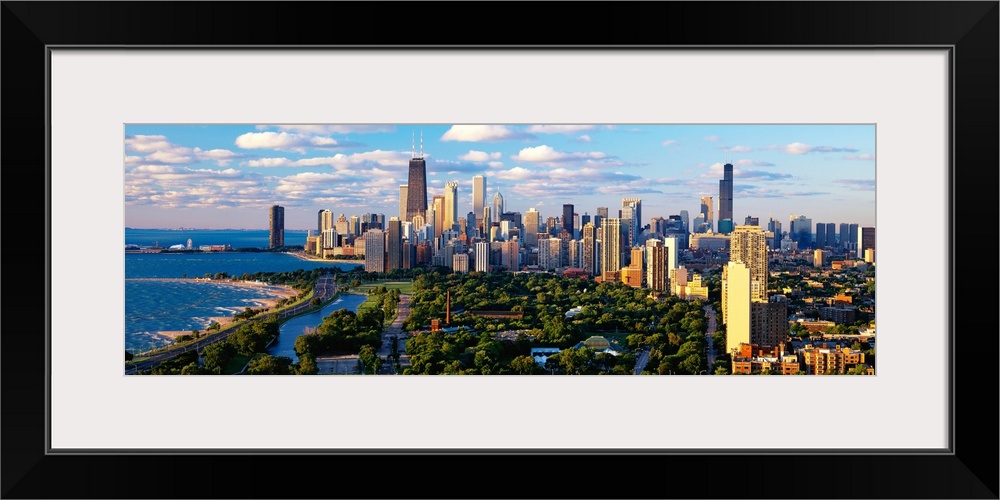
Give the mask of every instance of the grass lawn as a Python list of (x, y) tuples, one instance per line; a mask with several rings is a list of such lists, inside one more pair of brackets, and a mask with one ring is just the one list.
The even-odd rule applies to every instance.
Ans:
[(359, 291), (367, 292), (368, 290), (383, 286), (388, 289), (399, 289), (401, 294), (409, 294), (413, 292), (413, 285), (412, 281), (384, 281), (386, 282), (367, 283), (359, 287)]

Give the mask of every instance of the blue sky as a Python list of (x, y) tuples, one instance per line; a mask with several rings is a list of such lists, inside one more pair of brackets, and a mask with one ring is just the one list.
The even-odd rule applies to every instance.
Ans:
[(787, 231), (789, 216), (802, 214), (817, 222), (852, 223), (875, 226), (875, 125), (237, 125), (126, 125), (124, 151), (125, 226), (140, 228), (267, 228), (269, 206), (284, 205), (286, 229), (308, 229), (316, 227), (316, 211), (326, 209), (349, 216), (369, 212), (398, 215), (399, 184), (405, 184), (413, 134), (418, 148), (422, 131), (428, 178), (428, 197), (442, 193), (445, 181), (459, 181), (460, 213), (472, 211), (471, 184), (473, 175), (486, 175), (489, 200), (499, 187), (509, 210), (524, 212), (534, 206), (544, 217), (561, 215), (562, 203), (573, 203), (577, 212), (594, 214), (600, 205), (616, 213), (623, 197), (642, 197), (644, 219), (687, 211), (696, 218), (701, 196), (712, 196), (716, 214), (723, 163), (734, 163), (734, 217), (739, 225), (748, 214), (759, 218), (763, 226), (770, 216), (782, 222)]

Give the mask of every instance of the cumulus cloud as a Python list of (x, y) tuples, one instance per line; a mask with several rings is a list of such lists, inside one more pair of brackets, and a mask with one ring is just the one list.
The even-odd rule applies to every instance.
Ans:
[(527, 128), (527, 133), (552, 134), (558, 133), (569, 134), (591, 130), (597, 127), (594, 125), (533, 125)]
[(492, 142), (510, 140), (529, 139), (533, 137), (532, 135), (525, 133), (518, 132), (507, 126), (501, 125), (453, 125), (449, 130), (445, 132), (441, 138), (442, 141), (477, 142)]
[(158, 164), (190, 164), (199, 161), (214, 161), (220, 166), (225, 166), (229, 161), (242, 156), (229, 150), (221, 149), (203, 150), (197, 147), (191, 148), (170, 143), (164, 135), (136, 135), (125, 138), (126, 150), (146, 154), (142, 155), (128, 155), (125, 159), (126, 165), (133, 165), (141, 163)]
[(503, 168), (505, 163), (497, 161), (492, 161), (488, 163), (489, 168), (495, 168), (493, 169), (499, 168)]
[(471, 150), (469, 152), (458, 157), (459, 160), (475, 162), (485, 162), (491, 160), (491, 155), (487, 152)]
[(602, 152), (576, 152), (572, 153), (560, 152), (549, 146), (545, 145), (540, 146), (524, 148), (516, 155), (512, 156), (512, 160), (539, 163), (541, 162), (552, 163), (586, 159), (602, 159), (608, 156)]
[(574, 139), (575, 142), (584, 143), (588, 143), (592, 142), (592, 138), (588, 135), (584, 134), (579, 136)]
[(789, 154), (798, 155), (813, 153), (843, 152), (854, 153), (858, 151), (857, 149), (847, 147), (813, 146), (799, 142), (795, 142), (784, 146), (773, 146), (769, 149), (778, 149), (784, 151)]
[(235, 139), (235, 144), (242, 149), (263, 149), (288, 150), (303, 152), (308, 148), (327, 149), (355, 147), (360, 144), (339, 141), (330, 137), (308, 135), (295, 133), (266, 131), (267, 132), (251, 132), (240, 135)]
[(405, 152), (374, 150), (376, 151), (350, 154), (338, 154), (326, 157), (314, 157), (291, 160), (285, 157), (271, 158), (263, 158), (247, 161), (247, 167), (295, 167), (328, 166), (338, 169), (345, 169), (355, 167), (373, 166), (394, 167), (406, 167), (410, 159), (409, 153)]

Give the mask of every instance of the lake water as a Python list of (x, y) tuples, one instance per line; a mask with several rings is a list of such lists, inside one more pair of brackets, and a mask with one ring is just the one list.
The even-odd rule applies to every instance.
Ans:
[(227, 252), (223, 253), (189, 253), (125, 254), (125, 347), (133, 353), (172, 343), (169, 338), (156, 335), (157, 331), (204, 329), (209, 323), (209, 317), (229, 315), (260, 303), (255, 300), (269, 296), (260, 290), (217, 284), (170, 281), (145, 281), (140, 278), (192, 278), (220, 272), (236, 275), (245, 273), (294, 271), (299, 269), (336, 268), (347, 270), (355, 268), (356, 264), (305, 261), (294, 256), (281, 253)]
[(285, 323), (281, 326), (279, 335), (276, 341), (267, 349), (267, 353), (276, 356), (286, 356), (298, 363), (298, 358), (294, 350), (294, 344), (297, 337), (305, 333), (307, 329), (312, 329), (322, 323), (323, 318), (340, 309), (347, 309), (356, 312), (360, 304), (367, 300), (364, 295), (342, 294), (339, 298), (319, 311), (294, 318)]
[[(196, 249), (202, 245), (229, 245), (233, 248), (267, 248), (269, 244), (269, 230), (216, 230), (194, 229), (143, 229), (125, 228), (125, 245), (132, 244), (142, 246), (153, 246), (157, 245), (164, 248), (174, 245), (186, 245), (188, 239), (192, 239), (192, 246)], [(305, 246), (307, 231), (300, 231), (286, 230), (284, 234), (285, 245), (292, 246)]]

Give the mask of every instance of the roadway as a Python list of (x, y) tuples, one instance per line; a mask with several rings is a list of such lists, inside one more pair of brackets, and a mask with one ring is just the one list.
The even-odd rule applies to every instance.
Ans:
[(405, 352), (406, 339), (410, 335), (402, 329), (403, 322), (410, 316), (410, 295), (401, 294), (397, 306), (396, 316), (390, 326), (383, 331), (382, 336), (382, 344), (376, 353), (383, 359), (383, 365), (382, 374), (393, 374), (391, 358), (393, 342), (396, 342), (397, 351), (401, 356), (401, 366), (403, 356)]
[(711, 370), (712, 365), (714, 364), (715, 356), (715, 350), (713, 344), (713, 335), (716, 331), (717, 327), (717, 322), (716, 313), (711, 305), (706, 305), (704, 308), (708, 319), (707, 324), (706, 336), (707, 340), (707, 350), (708, 368)]
[[(135, 374), (139, 371), (149, 370), (163, 362), (171, 359), (185, 352), (197, 349), (199, 356), (205, 347), (225, 340), (239, 328), (235, 327), (208, 336), (179, 348), (154, 355), (142, 361), (129, 366), (125, 366), (125, 375)], [(325, 275), (320, 277), (314, 289), (314, 297), (318, 297), (323, 303), (335, 295), (337, 290), (334, 275)], [(287, 309), (279, 310), (278, 315), (279, 319), (285, 318), (296, 315), (311, 309), (310, 300)], [(265, 313), (246, 320), (245, 324), (264, 320), (270, 313)]]

